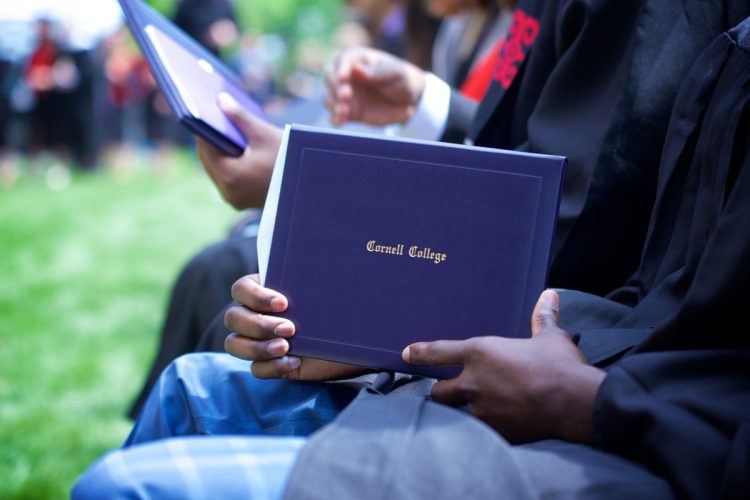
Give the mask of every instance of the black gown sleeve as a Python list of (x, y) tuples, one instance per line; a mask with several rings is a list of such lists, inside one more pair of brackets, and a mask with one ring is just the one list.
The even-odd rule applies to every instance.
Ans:
[(642, 463), (657, 474), (667, 479), (681, 498), (737, 498), (750, 492), (750, 351), (702, 350), (697, 351), (643, 353), (628, 357), (610, 371), (599, 392), (595, 409), (595, 441), (599, 447)]
[[(594, 414), (595, 444), (605, 450), (633, 459), (669, 480), (680, 498), (747, 498), (750, 491), (750, 320), (747, 313), (750, 296), (750, 157), (750, 112), (747, 83), (750, 68), (750, 21), (749, 17), (736, 38), (741, 45), (723, 65), (722, 77), (728, 77), (735, 83), (728, 88), (735, 91), (713, 98), (735, 111), (715, 115), (706, 132), (723, 139), (714, 143), (720, 146), (702, 153), (712, 167), (703, 170), (702, 176), (715, 176), (701, 187), (700, 197), (717, 197), (721, 208), (701, 254), (690, 286), (677, 311), (645, 340), (608, 372), (597, 396)], [(727, 168), (720, 168), (719, 156), (727, 158), (730, 163)], [(727, 173), (725, 182), (718, 182), (722, 171)]]

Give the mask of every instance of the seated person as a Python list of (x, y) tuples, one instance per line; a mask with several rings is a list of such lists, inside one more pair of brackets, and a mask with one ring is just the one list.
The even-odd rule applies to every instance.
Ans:
[[(679, 3), (672, 8), (642, 9), (639, 3), (622, 4), (611, 1), (585, 2), (589, 21), (581, 28), (574, 8), (527, 0), (519, 3), (507, 44), (514, 49), (500, 55), (495, 80), (472, 121), (477, 106), (415, 67), (381, 53), (367, 50), (351, 51), (340, 58), (338, 67), (329, 84), (332, 94), (330, 105), (335, 123), (354, 120), (377, 124), (409, 121), (405, 135), (433, 133), (432, 137), (458, 141), (468, 132), (477, 145), (565, 155), (569, 158), (549, 282), (551, 286), (585, 291), (603, 295), (622, 285), (637, 267), (653, 198), (658, 158), (676, 89), (698, 52), (717, 34), (750, 13), (750, 5), (739, 6), (726, 1), (707, 9), (702, 2)], [(237, 160), (224, 157), (200, 140), (197, 152), (225, 198), (237, 208), (262, 206), (281, 131), (250, 118), (242, 125), (255, 139), (253, 153)], [(221, 321), (225, 308), (206, 327), (198, 350), (220, 350), (228, 331)], [(176, 352), (164, 349), (149, 376), (150, 383)], [(683, 23), (675, 8), (688, 17), (699, 11), (705, 23)], [(147, 384), (130, 413), (134, 417), (151, 386)], [(643, 39), (649, 43), (635, 43), (637, 29), (646, 30)], [(437, 121), (423, 119), (436, 114), (429, 107), (441, 108)], [(227, 242), (224, 246), (233, 254), (237, 242)], [(596, 78), (581, 78), (595, 67)], [(613, 19), (618, 19), (616, 31), (608, 29)], [(560, 32), (574, 38), (559, 37)]]
[[(608, 301), (594, 298), (572, 319), (555, 291), (542, 293), (531, 320), (532, 339), (477, 338), (454, 342), (438, 341), (404, 346), (405, 362), (462, 366), (459, 377), (439, 382), (430, 390), (434, 403), (396, 389), (385, 396), (374, 394), (381, 384), (359, 394), (336, 419), (332, 418), (355, 396), (350, 384), (321, 384), (294, 380), (329, 380), (360, 373), (356, 367), (286, 356), (286, 339), (294, 334), (294, 324), (263, 313), (284, 310), (287, 299), (248, 277), (237, 282), (232, 291), (239, 303), (226, 317), (235, 331), (226, 344), (230, 352), (253, 363), (249, 366), (227, 355), (199, 354), (181, 358), (164, 373), (123, 449), (110, 453), (87, 472), (73, 491), (73, 498), (142, 496), (173, 497), (193, 496), (292, 498), (350, 498), (364, 495), (397, 498), (508, 496), (514, 498), (564, 497), (613, 498), (745, 498), (750, 492), (750, 426), (750, 337), (742, 333), (741, 313), (750, 279), (750, 230), (745, 222), (750, 214), (750, 19), (715, 40), (697, 61), (678, 94), (660, 164), (657, 197), (639, 270), (622, 292), (633, 304), (614, 303), (618, 323), (589, 332)], [(634, 333), (638, 339), (633, 349), (603, 350), (596, 339)], [(582, 339), (578, 347), (557, 322), (560, 318)], [(466, 413), (438, 403), (465, 405)], [(193, 434), (210, 434), (199, 438), (180, 437)], [(256, 377), (288, 380), (259, 381)]]
[(515, 0), (425, 0), (426, 7), (433, 16), (442, 19), (432, 49), (431, 70), (436, 76), (474, 101), (480, 101), (488, 88), (491, 78), (491, 70), (508, 30), (515, 5)]

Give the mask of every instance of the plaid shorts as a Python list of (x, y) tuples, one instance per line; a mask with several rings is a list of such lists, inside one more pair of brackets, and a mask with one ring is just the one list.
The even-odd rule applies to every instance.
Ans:
[(76, 499), (99, 498), (231, 498), (268, 499), (280, 497), (299, 451), (306, 442), (305, 437), (332, 420), (356, 396), (356, 391), (348, 387), (331, 384), (256, 379), (250, 371), (249, 363), (224, 354), (202, 353), (181, 357), (165, 369), (149, 397), (130, 435), (121, 449), (112, 451), (93, 464), (74, 487), (72, 497)]

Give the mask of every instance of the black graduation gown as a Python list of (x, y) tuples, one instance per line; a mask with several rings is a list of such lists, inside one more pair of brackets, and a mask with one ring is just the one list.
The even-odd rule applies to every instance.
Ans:
[[(516, 63), (518, 72), (507, 89), (494, 81), (475, 115), (469, 135), (476, 145), (563, 155), (569, 157), (549, 278), (550, 286), (573, 289), (603, 295), (623, 284), (638, 266), (654, 196), (657, 169), (671, 109), (677, 89), (696, 57), (715, 37), (750, 14), (750, 2), (731, 1), (595, 0), (521, 0), (517, 8), (539, 24), (535, 40), (522, 29), (521, 41), (508, 57), (517, 59), (519, 49), (529, 53), (522, 63)], [(459, 105), (451, 113), (463, 117)]]
[(628, 286), (617, 293), (640, 301), (625, 322), (636, 322), (658, 313), (659, 305), (677, 303), (676, 312), (610, 369), (598, 396), (595, 413), (596, 443), (604, 449), (635, 459), (669, 480), (679, 495), (694, 498), (746, 498), (750, 491), (750, 327), (744, 317), (750, 284), (750, 19), (712, 43), (691, 71), (674, 110), (662, 161), (657, 202), (641, 267)]
[[(243, 275), (258, 272), (256, 238), (243, 236), (242, 231), (238, 231), (225, 240), (209, 246), (193, 257), (180, 273), (172, 289), (166, 316), (162, 325), (159, 346), (143, 386), (128, 412), (128, 416), (133, 419), (137, 417), (153, 387), (164, 369), (177, 357), (193, 351), (203, 351), (224, 352), (224, 340), (229, 333), (223, 322), (223, 313), (232, 304), (231, 285)], [(257, 227), (258, 217), (252, 215), (242, 223), (244, 229)]]

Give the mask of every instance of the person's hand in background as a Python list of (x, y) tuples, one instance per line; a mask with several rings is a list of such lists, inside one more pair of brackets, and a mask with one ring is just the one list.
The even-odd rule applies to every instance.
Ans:
[(356, 48), (345, 51), (339, 55), (334, 65), (326, 74), (326, 83), (328, 90), (326, 104), (331, 113), (331, 120), (336, 126), (351, 120), (378, 126), (406, 122), (413, 114), (425, 87), (426, 73), (415, 65), (378, 50), (367, 48)]
[(218, 188), (223, 198), (238, 210), (263, 206), (283, 133), (280, 129), (252, 115), (240, 107), (237, 102), (227, 94), (222, 94), (219, 99), (219, 106), (245, 137), (249, 144), (242, 156), (237, 159), (226, 155), (201, 138), (196, 138), (196, 150), (206, 171)]

